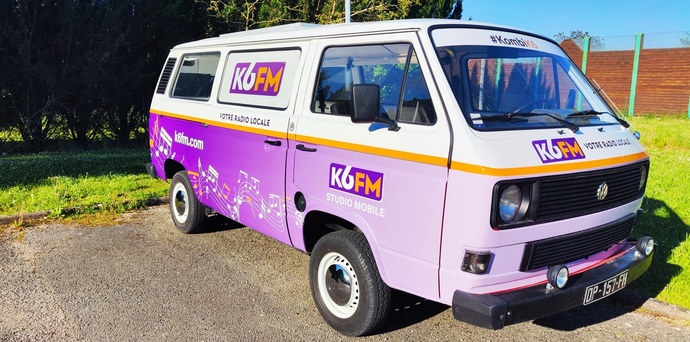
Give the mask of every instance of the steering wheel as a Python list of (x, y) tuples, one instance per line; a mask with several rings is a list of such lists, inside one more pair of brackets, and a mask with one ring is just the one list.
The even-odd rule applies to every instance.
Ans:
[(553, 104), (552, 100), (548, 99), (537, 99), (532, 101), (525, 105), (518, 107), (515, 109), (510, 112), (512, 112), (517, 113), (522, 112), (527, 108), (534, 106), (541, 103), (548, 104), (548, 109), (552, 108)]

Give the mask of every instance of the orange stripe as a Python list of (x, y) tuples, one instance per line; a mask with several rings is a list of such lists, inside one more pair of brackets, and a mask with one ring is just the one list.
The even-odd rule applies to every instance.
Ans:
[[(412, 153), (357, 144), (347, 143), (339, 141), (314, 137), (300, 136), (290, 132), (289, 139), (326, 146), (370, 154), (416, 162), (433, 165), (446, 167), (448, 163), (447, 158), (437, 157), (421, 154)], [(280, 138), (286, 138), (286, 134), (282, 132), (273, 131), (251, 127), (225, 123), (214, 122), (206, 123), (210, 126), (216, 126), (246, 132), (265, 135)], [(197, 122), (201, 122), (198, 118), (167, 112), (151, 109), (151, 113), (190, 121)]]
[(448, 163), (447, 158), (414, 153), (375, 147), (371, 146), (350, 143), (327, 139), (297, 135), (294, 135), (295, 140), (336, 148), (375, 155), (421, 163), (438, 166), (446, 167)]
[[(645, 151), (633, 154), (598, 160), (567, 163), (560, 163), (544, 165), (509, 168), (493, 168), (485, 166), (452, 161), (450, 169), (465, 172), (491, 176), (511, 177), (547, 173), (556, 173), (571, 172), (580, 170), (605, 167), (648, 159), (648, 155)], [(290, 132), (289, 139), (336, 148), (409, 161), (444, 167), (447, 165), (447, 158), (407, 152), (339, 141), (321, 138), (298, 135)], [(280, 138), (286, 138), (286, 134), (281, 132), (225, 123), (214, 122), (209, 125)], [(199, 122), (198, 118), (161, 111), (151, 109), (151, 113), (192, 121)]]
[[(214, 121), (210, 123), (205, 123), (210, 126), (226, 128), (240, 131), (264, 135), (279, 138), (286, 138), (285, 132), (280, 131), (276, 131), (270, 130), (247, 126), (226, 123)], [(187, 116), (179, 114), (168, 112), (151, 109), (150, 112), (152, 114), (156, 114), (180, 119), (195, 122), (203, 123), (198, 117)]]
[(453, 161), (450, 169), (455, 170), (484, 175), (509, 177), (531, 175), (545, 173), (558, 173), (569, 172), (587, 169), (608, 167), (619, 164), (628, 163), (648, 159), (648, 155), (645, 151), (632, 154), (605, 159), (570, 163), (565, 163), (544, 165), (512, 168), (492, 168), (484, 166), (463, 163)]

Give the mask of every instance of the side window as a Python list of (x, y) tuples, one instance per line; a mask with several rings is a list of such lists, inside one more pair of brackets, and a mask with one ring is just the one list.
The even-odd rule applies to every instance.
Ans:
[(321, 61), (311, 109), (314, 113), (338, 115), (349, 115), (352, 84), (378, 84), (380, 89), (381, 111), (386, 113), (389, 117), (405, 123), (432, 124), (436, 123), (436, 115), (415, 53), (410, 44), (401, 43), (397, 44), (337, 47), (326, 48)]
[(210, 98), (212, 87), (220, 57), (220, 53), (211, 53), (209, 54), (191, 54), (183, 56), (180, 68), (176, 76), (172, 96), (206, 101)]
[(433, 125), (438, 120), (432, 103), (430, 94), (422, 73), (415, 53), (412, 51), (405, 82), (402, 102), (401, 107), (397, 121), (406, 123), (427, 124)]

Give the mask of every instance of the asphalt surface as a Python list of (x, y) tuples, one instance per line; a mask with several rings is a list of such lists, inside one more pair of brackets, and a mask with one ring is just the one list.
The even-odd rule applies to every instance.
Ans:
[[(89, 227), (81, 225), (46, 224), (18, 229), (10, 227), (0, 239), (0, 341), (84, 340), (89, 341), (335, 341), (348, 339), (326, 326), (312, 303), (307, 276), (309, 256), (225, 219), (215, 219), (206, 233), (187, 235), (176, 232), (166, 206), (159, 206), (136, 213), (125, 214), (110, 226)], [(387, 324), (378, 333), (359, 339), (381, 341), (441, 341), (474, 340), (509, 341), (521, 340), (626, 341), (690, 341), (690, 312), (638, 296), (625, 291), (589, 306), (550, 317), (493, 331), (478, 328), (454, 320), (450, 309), (446, 306), (401, 293), (394, 293), (394, 310)]]

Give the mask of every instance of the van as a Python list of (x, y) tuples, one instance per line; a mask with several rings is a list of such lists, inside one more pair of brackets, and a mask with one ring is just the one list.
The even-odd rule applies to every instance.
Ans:
[(185, 234), (200, 231), (209, 215), (222, 215), (310, 255), (309, 278), (314, 304), (328, 325), (347, 336), (370, 334), (382, 325), (390, 312), (392, 288), (450, 306), (455, 319), (492, 330), (550, 315), (575, 307), (590, 305), (624, 288), (650, 268), (656, 244), (651, 237), (631, 238), (644, 195), (650, 159), (626, 121), (616, 115), (559, 46), (551, 39), (515, 29), (467, 21), (421, 19), (381, 22), (317, 25), (300, 23), (228, 34), (179, 45), (170, 50), (152, 99), (149, 128), (151, 161), (147, 166), (150, 175), (170, 182), (169, 207), (174, 225)]

